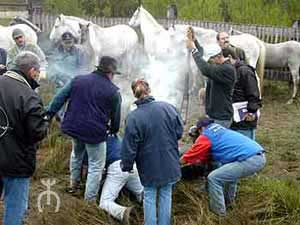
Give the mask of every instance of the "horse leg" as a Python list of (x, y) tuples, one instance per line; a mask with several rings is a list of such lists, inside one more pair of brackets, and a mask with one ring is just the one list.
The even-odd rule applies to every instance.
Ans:
[(293, 103), (293, 101), (296, 97), (297, 92), (299, 83), (299, 69), (300, 65), (291, 65), (289, 64), (290, 71), (292, 75), (293, 83), (293, 89), (292, 98), (288, 100), (287, 104), (289, 104)]

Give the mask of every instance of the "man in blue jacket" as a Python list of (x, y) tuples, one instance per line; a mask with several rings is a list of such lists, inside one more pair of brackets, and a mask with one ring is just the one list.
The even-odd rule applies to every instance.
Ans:
[(70, 181), (72, 189), (76, 190), (80, 182), (81, 167), (85, 151), (86, 150), (88, 154), (88, 173), (85, 194), (85, 199), (89, 201), (96, 200), (103, 169), (105, 165), (106, 151), (106, 143), (107, 133), (118, 133), (120, 122), (121, 96), (118, 88), (112, 81), (114, 74), (118, 74), (117, 69), (117, 62), (114, 58), (104, 55), (101, 59), (97, 70), (89, 74), (75, 77), (59, 91), (48, 106), (47, 113), (52, 118), (65, 103), (69, 101), (68, 105), (62, 125), (62, 131), (71, 137), (73, 145), (71, 156), (70, 165), (71, 178)]
[[(265, 166), (266, 161), (263, 147), (256, 142), (239, 133), (223, 127), (208, 118), (204, 117), (198, 121), (197, 126), (199, 136), (196, 141), (188, 151), (181, 157), (181, 164), (207, 163), (210, 159), (219, 164), (219, 167), (208, 174), (208, 179), (209, 204), (211, 210), (218, 215), (222, 216), (226, 216), (226, 205), (232, 204), (236, 196), (237, 184), (239, 179), (253, 175)], [(224, 189), (224, 185), (228, 185), (226, 191)]]

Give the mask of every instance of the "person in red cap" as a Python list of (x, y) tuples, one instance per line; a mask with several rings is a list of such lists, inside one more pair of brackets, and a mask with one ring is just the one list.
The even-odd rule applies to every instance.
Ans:
[(196, 126), (197, 127), (198, 137), (192, 147), (186, 151), (180, 160), (182, 165), (187, 164), (207, 163), (211, 161), (218, 164), (218, 168), (209, 173), (207, 178), (208, 182), (209, 205), (211, 210), (218, 215), (222, 216), (226, 216), (226, 206), (232, 204), (236, 198), (237, 183), (239, 179), (253, 175), (264, 167), (266, 163), (264, 152), (264, 148), (256, 142), (237, 132), (223, 127), (207, 117), (204, 117), (199, 119)]

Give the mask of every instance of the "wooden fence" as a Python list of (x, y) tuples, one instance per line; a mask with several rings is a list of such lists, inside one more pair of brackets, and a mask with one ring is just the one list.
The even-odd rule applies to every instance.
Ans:
[[(259, 25), (255, 25), (237, 24), (221, 22), (213, 22), (193, 20), (176, 20), (158, 19), (158, 22), (167, 28), (175, 24), (186, 24), (205, 28), (209, 29), (213, 29), (217, 31), (228, 31), (232, 29), (251, 34), (266, 42), (271, 43), (277, 43), (291, 40), (300, 41), (300, 28), (282, 27), (278, 27)], [(32, 14), (32, 22), (38, 26), (41, 30), (45, 32), (49, 32), (53, 26), (55, 22), (56, 16), (42, 13)], [(126, 24), (129, 22), (129, 18), (116, 18), (94, 17), (86, 16), (82, 18), (104, 27), (111, 26), (118, 24)], [(287, 68), (278, 70), (273, 70), (265, 69), (265, 78), (275, 80), (290, 80), (291, 76)]]

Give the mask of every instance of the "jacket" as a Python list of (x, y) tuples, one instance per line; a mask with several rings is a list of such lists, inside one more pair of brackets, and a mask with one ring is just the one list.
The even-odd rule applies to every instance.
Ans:
[[(260, 98), (260, 94), (257, 79), (255, 73), (255, 69), (248, 65), (247, 65), (242, 61), (236, 60), (235, 66), (237, 73), (237, 81), (234, 87), (233, 98), (233, 103), (239, 102), (248, 101), (247, 108), (248, 112), (253, 113), (257, 112), (258, 109), (262, 107), (262, 103)], [(257, 120), (249, 122), (250, 121), (242, 121), (238, 123), (234, 122), (232, 123), (231, 128), (235, 130), (242, 129), (242, 130), (256, 128), (257, 124)]]
[(226, 63), (219, 65), (208, 64), (202, 57), (203, 55), (203, 49), (200, 45), (196, 45), (198, 50), (192, 54), (196, 64), (201, 71), (203, 75), (209, 78), (207, 82), (206, 91), (206, 104), (205, 106), (206, 110), (206, 114), (210, 117), (214, 119), (223, 120), (228, 120), (232, 119), (233, 114), (232, 101), (232, 97), (234, 84), (236, 80), (236, 75), (235, 68), (231, 65)]
[(243, 135), (239, 133), (223, 127), (220, 124), (212, 123), (204, 129), (202, 133), (197, 139), (194, 145), (183, 155), (183, 159), (187, 162), (191, 164), (198, 163), (206, 163), (209, 158), (213, 160), (222, 164), (238, 161), (242, 161), (256, 154), (260, 153), (264, 151), (263, 147), (256, 142)]
[[(1, 48), (0, 49), (0, 65), (2, 65), (6, 66), (7, 53), (6, 53), (5, 49)], [(0, 75), (4, 74), (6, 72), (6, 68), (4, 69), (0, 69)]]
[(108, 130), (112, 133), (117, 133), (120, 125), (121, 105), (121, 96), (119, 92), (119, 88), (112, 83), (105, 75), (95, 70), (93, 73), (85, 75), (78, 76), (74, 78), (59, 91), (52, 100), (47, 108), (47, 114), (52, 118), (66, 102), (69, 101), (68, 105), (62, 124), (62, 131), (72, 137), (86, 143), (93, 144), (101, 143), (106, 140)]
[[(0, 138), (0, 176), (19, 177), (31, 177), (35, 169), (37, 145), (46, 135), (47, 131), (48, 123), (44, 118), (44, 112), (41, 100), (35, 91), (32, 89), (27, 81), (22, 74), (11, 71), (7, 71), (4, 75), (0, 77), (0, 105), (9, 119), (9, 127), (4, 136)], [(5, 124), (1, 120), (1, 124)]]
[(183, 131), (183, 126), (181, 118), (174, 106), (173, 106), (166, 102), (156, 101), (153, 97), (149, 96), (141, 100), (136, 101), (137, 108), (128, 115), (121, 151), (121, 167), (123, 171), (131, 171), (135, 161), (143, 186), (162, 186), (171, 182), (175, 182), (179, 180), (181, 175), (179, 160), (178, 140), (181, 138)]
[(69, 81), (74, 77), (81, 74), (85, 74), (88, 72), (87, 71), (86, 67), (88, 63), (87, 61), (87, 57), (84, 52), (79, 46), (75, 45), (68, 51), (65, 51), (62, 46), (59, 46), (50, 57), (50, 61), (48, 69), (48, 75), (50, 79), (50, 80), (54, 82), (57, 88), (61, 88), (62, 87)]
[(35, 54), (39, 57), (40, 61), (41, 69), (45, 69), (47, 65), (47, 63), (46, 58), (44, 53), (38, 45), (33, 44), (29, 43), (25, 43), (25, 45), (21, 47), (15, 44), (15, 46), (9, 49), (7, 53), (7, 66), (8, 70), (12, 69), (14, 66), (14, 60), (15, 58), (20, 52), (25, 51), (29, 51)]

